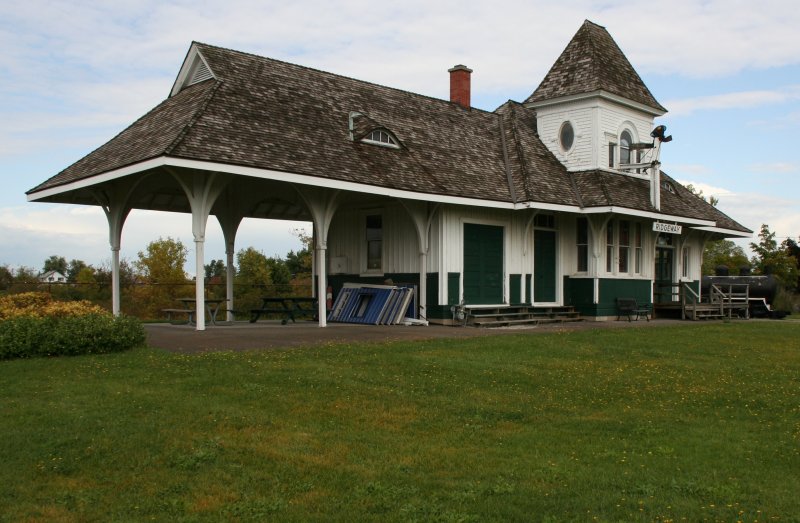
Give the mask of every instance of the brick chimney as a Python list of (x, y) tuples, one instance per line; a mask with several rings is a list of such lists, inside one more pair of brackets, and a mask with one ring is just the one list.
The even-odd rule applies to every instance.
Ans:
[(450, 101), (458, 104), (467, 109), (471, 107), (470, 101), (471, 87), (471, 76), (472, 70), (463, 65), (457, 65), (447, 70), (450, 74)]

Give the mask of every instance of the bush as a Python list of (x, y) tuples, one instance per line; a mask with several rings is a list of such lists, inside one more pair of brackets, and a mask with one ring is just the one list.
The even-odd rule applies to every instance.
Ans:
[(85, 300), (64, 302), (53, 300), (49, 294), (37, 292), (28, 292), (0, 297), (0, 320), (21, 317), (36, 317), (40, 318), (53, 317), (73, 317), (87, 315), (109, 315), (106, 310)]
[(88, 302), (56, 302), (44, 293), (25, 293), (0, 298), (0, 359), (20, 358), (26, 357), (109, 353), (126, 350), (145, 343), (145, 335), (143, 327), (137, 319), (129, 317), (114, 317), (103, 309)]
[(21, 316), (0, 321), (0, 359), (43, 356), (95, 354), (124, 351), (144, 343), (145, 335), (143, 327), (137, 319), (129, 317), (114, 317), (110, 315), (89, 314), (82, 316), (41, 318)]

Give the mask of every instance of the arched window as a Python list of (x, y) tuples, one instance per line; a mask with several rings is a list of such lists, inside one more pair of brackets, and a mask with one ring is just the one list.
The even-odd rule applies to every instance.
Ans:
[(386, 146), (390, 147), (399, 148), (399, 145), (393, 135), (384, 129), (377, 129), (366, 135), (362, 140), (363, 142)]
[(631, 164), (631, 151), (630, 147), (632, 143), (632, 138), (630, 132), (624, 129), (620, 136), (620, 164)]

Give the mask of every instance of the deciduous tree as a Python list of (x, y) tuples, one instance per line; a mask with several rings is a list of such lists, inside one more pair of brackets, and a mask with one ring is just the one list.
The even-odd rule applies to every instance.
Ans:
[(727, 266), (730, 275), (739, 275), (741, 267), (749, 267), (750, 263), (742, 247), (736, 245), (733, 241), (722, 239), (723, 240), (712, 241), (707, 243), (703, 256), (703, 264), (702, 271), (703, 275), (713, 275), (718, 266)]
[(168, 237), (159, 239), (148, 244), (145, 251), (140, 251), (135, 266), (140, 275), (147, 283), (183, 283), (187, 280), (184, 268), (188, 251), (181, 241)]
[(56, 271), (66, 276), (68, 267), (66, 259), (63, 256), (52, 255), (44, 261), (42, 272), (45, 273), (49, 271)]
[(755, 254), (751, 261), (757, 274), (772, 274), (785, 288), (793, 290), (797, 284), (798, 272), (797, 260), (789, 255), (785, 249), (779, 248), (775, 237), (775, 233), (770, 231), (768, 225), (762, 224), (759, 234), (759, 243), (750, 243), (750, 247)]
[(267, 257), (261, 252), (252, 247), (248, 247), (237, 252), (236, 256), (238, 269), (236, 279), (238, 283), (264, 285), (268, 285), (272, 283)]

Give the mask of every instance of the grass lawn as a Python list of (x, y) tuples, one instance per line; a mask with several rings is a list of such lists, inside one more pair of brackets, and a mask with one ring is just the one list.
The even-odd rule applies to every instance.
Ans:
[(264, 521), (782, 521), (800, 521), (800, 323), (751, 321), (513, 336), (368, 345), (338, 345), (278, 351), (181, 356), (145, 348), (118, 354), (0, 362), (0, 521)]

